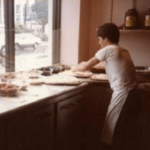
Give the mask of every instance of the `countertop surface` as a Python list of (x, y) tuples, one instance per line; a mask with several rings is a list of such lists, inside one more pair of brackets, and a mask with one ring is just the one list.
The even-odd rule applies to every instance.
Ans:
[(54, 97), (56, 97), (70, 91), (85, 87), (87, 85), (86, 83), (82, 83), (82, 84), (75, 86), (69, 85), (47, 85), (43, 84), (39, 86), (28, 86), (27, 90), (23, 91), (19, 91), (19, 93), (15, 96), (1, 96), (0, 99), (0, 114), (6, 113), (6, 112), (14, 110), (22, 107), (26, 105), (29, 105), (36, 102), (41, 101), (45, 99), (50, 99)]
[[(14, 110), (19, 109), (27, 105), (29, 105), (37, 102), (42, 101), (46, 99), (52, 99), (66, 93), (68, 93), (71, 91), (81, 89), (92, 83), (97, 84), (101, 84), (102, 87), (104, 85), (109, 86), (109, 84), (108, 80), (98, 80), (98, 81), (90, 79), (91, 78), (82, 78), (82, 83), (78, 85), (48, 85), (44, 84), (37, 86), (31, 85), (27, 87), (27, 90), (22, 90), (15, 96), (0, 96), (0, 114), (3, 114)], [(139, 82), (141, 83), (139, 87), (144, 90), (144, 89), (148, 90), (148, 89), (144, 87), (144, 83)]]

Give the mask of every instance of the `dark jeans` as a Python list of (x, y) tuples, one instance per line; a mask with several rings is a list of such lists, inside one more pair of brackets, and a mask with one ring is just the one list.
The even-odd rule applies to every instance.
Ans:
[(129, 93), (125, 103), (123, 107), (119, 117), (114, 131), (113, 142), (112, 147), (113, 145), (113, 150), (140, 150), (140, 144), (139, 146), (140, 140), (139, 142), (138, 127), (138, 118), (141, 108), (142, 104), (141, 103), (141, 99), (140, 92), (136, 89), (134, 89), (129, 92)]
[(112, 146), (110, 145), (104, 144), (106, 143), (101, 143), (100, 148), (100, 150), (112, 150)]

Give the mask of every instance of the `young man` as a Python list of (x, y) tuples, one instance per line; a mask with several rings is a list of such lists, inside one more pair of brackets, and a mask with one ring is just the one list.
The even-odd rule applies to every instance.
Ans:
[(110, 86), (113, 91), (112, 97), (108, 108), (102, 134), (102, 144), (103, 142), (105, 146), (109, 148), (113, 143), (113, 136), (116, 124), (124, 104), (127, 98), (130, 91), (135, 88), (136, 84), (135, 77), (135, 70), (133, 62), (131, 57), (128, 51), (118, 45), (120, 36), (120, 33), (118, 28), (115, 24), (111, 23), (105, 23), (104, 25), (100, 26), (97, 30), (97, 34), (99, 41), (100, 46), (101, 48), (95, 55), (95, 56), (88, 61), (77, 65), (72, 67), (73, 72), (74, 71), (85, 71), (89, 70), (94, 66), (98, 64), (100, 64), (100, 62), (105, 62), (105, 70), (107, 74), (109, 82), (110, 82)]

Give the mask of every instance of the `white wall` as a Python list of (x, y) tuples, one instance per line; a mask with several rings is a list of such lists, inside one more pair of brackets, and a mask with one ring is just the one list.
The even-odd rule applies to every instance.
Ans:
[(70, 65), (75, 64), (78, 62), (78, 58), (79, 42), (79, 29), (80, 11), (80, 1), (82, 0), (62, 0), (61, 18), (61, 35), (60, 52), (61, 52), (60, 61), (61, 63), (68, 64)]

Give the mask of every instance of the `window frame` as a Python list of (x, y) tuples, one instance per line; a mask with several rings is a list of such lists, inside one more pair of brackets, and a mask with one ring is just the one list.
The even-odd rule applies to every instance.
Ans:
[(5, 22), (4, 20), (5, 26), (5, 44), (6, 49), (5, 66), (5, 72), (14, 72), (15, 70), (15, 53), (14, 38), (15, 38), (14, 35), (15, 31), (14, 26), (14, 0), (4, 0), (4, 18)]
[[(6, 54), (5, 61), (5, 72), (15, 72), (15, 28), (14, 17), (15, 17), (14, 10), (15, 8), (14, 4), (15, 0), (4, 0), (4, 11), (5, 35)], [(60, 24), (61, 17), (60, 19), (61, 13), (61, 0), (51, 0), (53, 3), (53, 9), (52, 16), (53, 14), (52, 21), (52, 35), (53, 33), (52, 38), (52, 63), (59, 63), (60, 61), (60, 28), (61, 22)]]
[(60, 63), (60, 37), (61, 21), (61, 0), (54, 0), (53, 3), (53, 21), (52, 26), (53, 30), (52, 41), (53, 45), (52, 46), (52, 63)]

